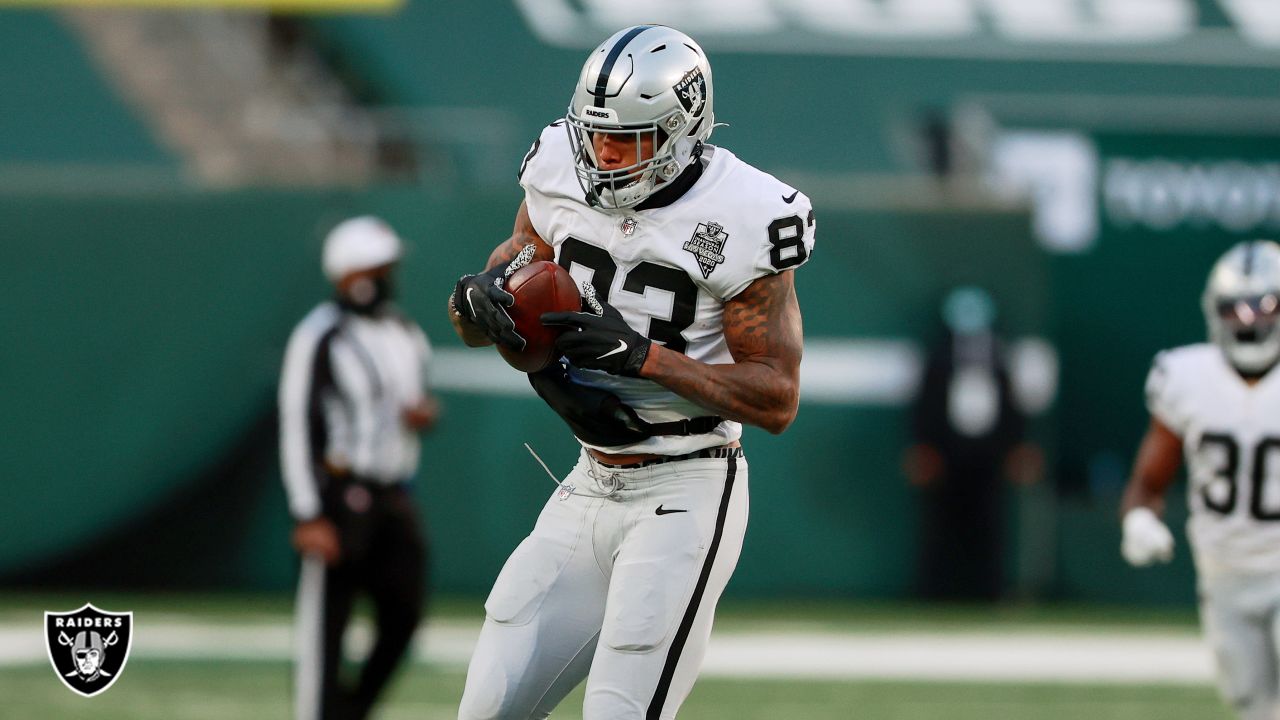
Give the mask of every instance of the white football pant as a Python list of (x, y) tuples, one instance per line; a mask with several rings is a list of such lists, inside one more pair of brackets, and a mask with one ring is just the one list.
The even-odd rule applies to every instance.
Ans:
[(1203, 628), (1215, 655), (1220, 693), (1242, 720), (1280, 720), (1280, 618), (1280, 574), (1251, 576), (1241, 575), (1217, 576), (1201, 583), (1201, 600), (1200, 611)]
[(459, 713), (460, 720), (521, 720), (546, 718), (567, 693), (587, 677), (583, 720), (672, 720), (692, 687), (705, 654), (716, 604), (738, 561), (748, 513), (747, 465), (739, 449), (712, 451), (728, 457), (695, 458), (630, 469), (611, 469), (583, 456), (544, 507), (531, 534), (515, 550), (503, 568), (485, 605), (487, 616), (471, 661)]

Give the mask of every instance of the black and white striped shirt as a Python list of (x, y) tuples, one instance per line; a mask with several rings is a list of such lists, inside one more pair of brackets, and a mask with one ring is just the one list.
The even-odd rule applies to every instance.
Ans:
[(279, 390), (282, 471), (292, 516), (301, 521), (321, 514), (320, 490), (326, 478), (325, 465), (344, 468), (361, 478), (390, 484), (406, 480), (416, 473), (421, 447), (417, 432), (403, 423), (402, 413), (423, 399), (430, 345), (420, 326), (396, 311), (370, 317), (345, 311), (334, 302), (325, 302), (313, 309), (294, 329), (286, 350)]

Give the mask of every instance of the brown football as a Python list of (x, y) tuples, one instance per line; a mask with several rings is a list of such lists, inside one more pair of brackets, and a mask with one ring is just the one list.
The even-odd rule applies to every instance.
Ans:
[(499, 352), (509, 365), (523, 372), (536, 372), (544, 368), (555, 358), (554, 343), (562, 328), (545, 327), (540, 321), (541, 314), (549, 312), (580, 310), (580, 296), (574, 280), (565, 269), (551, 261), (535, 261), (508, 277), (505, 287), (515, 298), (514, 305), (508, 310), (519, 334), (527, 340), (524, 351), (515, 351), (499, 346)]

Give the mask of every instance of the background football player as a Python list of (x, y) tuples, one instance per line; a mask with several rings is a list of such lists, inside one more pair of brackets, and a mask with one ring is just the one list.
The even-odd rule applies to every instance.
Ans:
[(796, 416), (803, 329), (791, 271), (809, 259), (814, 240), (814, 216), (806, 196), (707, 142), (715, 126), (711, 69), (699, 45), (683, 33), (663, 26), (636, 26), (619, 31), (590, 54), (574, 90), (568, 114), (544, 130), (522, 162), (519, 179), (527, 195), (517, 212), (514, 235), (491, 254), (486, 272), (460, 279), (450, 302), (455, 329), (468, 345), (525, 345), (506, 311), (513, 298), (500, 287), (516, 256), (555, 260), (583, 284), (589, 312), (544, 314), (542, 322), (566, 327), (556, 346), (565, 361), (529, 377), (540, 395), (567, 421), (584, 448), (579, 461), (544, 507), (535, 527), (504, 566), (486, 603), (487, 617), (470, 665), (460, 718), (543, 718), (586, 676), (584, 719), (673, 718), (694, 682), (709, 637), (715, 605), (737, 562), (747, 518), (747, 468), (739, 442), (743, 422), (780, 434)]
[(1280, 245), (1260, 240), (1238, 244), (1219, 259), (1211, 271), (1202, 302), (1212, 343), (1190, 345), (1159, 353), (1145, 385), (1151, 423), (1138, 451), (1134, 471), (1123, 498), (1123, 557), (1136, 567), (1172, 559), (1174, 537), (1161, 519), (1165, 494), (1185, 454), (1188, 470), (1189, 537), (1198, 576), (1202, 625), (1216, 656), (1221, 693), (1245, 720), (1273, 720), (1280, 716), (1280, 563), (1280, 489), (1274, 479), (1280, 469), (1280, 378), (1272, 370), (1280, 355), (1280, 330), (1276, 325), (1280, 304)]

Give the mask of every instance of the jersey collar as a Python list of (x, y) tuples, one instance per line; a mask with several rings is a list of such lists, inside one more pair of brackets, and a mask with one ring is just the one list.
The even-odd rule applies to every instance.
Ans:
[(680, 199), (695, 183), (702, 175), (704, 168), (704, 160), (700, 158), (693, 162), (679, 175), (673, 180), (665, 184), (663, 188), (652, 194), (642, 202), (635, 206), (635, 210), (640, 211), (660, 208), (668, 206)]

